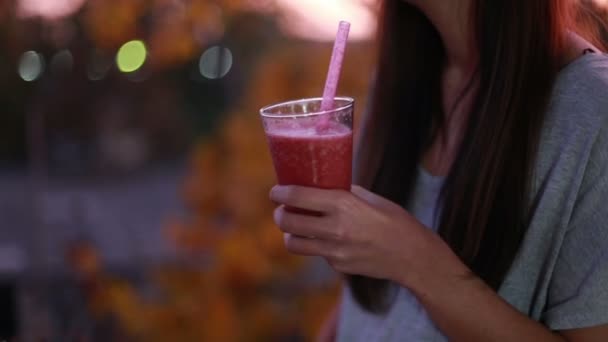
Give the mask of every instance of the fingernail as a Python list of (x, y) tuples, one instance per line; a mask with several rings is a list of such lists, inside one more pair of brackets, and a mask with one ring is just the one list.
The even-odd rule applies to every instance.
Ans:
[(276, 185), (274, 186), (270, 189), (269, 196), (270, 200), (273, 200), (273, 198), (275, 194), (277, 187)]

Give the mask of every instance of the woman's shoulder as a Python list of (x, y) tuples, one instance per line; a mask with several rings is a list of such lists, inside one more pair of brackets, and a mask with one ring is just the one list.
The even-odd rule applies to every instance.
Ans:
[(608, 54), (596, 52), (590, 52), (580, 57), (569, 64), (558, 73), (553, 93), (552, 100), (557, 100), (564, 99), (582, 106), (591, 106), (593, 109), (600, 105), (608, 103)]
[(605, 165), (608, 161), (608, 127), (608, 55), (597, 53), (589, 53), (579, 58), (571, 63), (559, 73), (552, 94), (549, 107), (544, 119), (535, 168), (535, 188), (538, 190), (551, 179), (553, 183), (562, 187), (560, 191), (564, 193), (566, 186), (576, 193), (582, 184), (582, 179), (590, 162), (596, 165)]
[[(578, 58), (574, 60), (564, 67), (558, 74), (557, 82), (558, 86), (569, 84), (582, 85), (586, 84), (591, 85), (597, 85), (608, 82), (608, 54), (600, 52), (590, 51), (587, 53), (583, 54)], [(581, 84), (581, 81), (585, 81), (589, 78), (590, 83), (585, 82)]]
[(553, 131), (560, 131), (565, 130), (571, 133), (577, 133), (587, 136), (608, 125), (608, 54), (596, 52), (583, 55), (564, 68), (558, 75), (552, 92), (549, 110), (546, 117), (547, 128)]

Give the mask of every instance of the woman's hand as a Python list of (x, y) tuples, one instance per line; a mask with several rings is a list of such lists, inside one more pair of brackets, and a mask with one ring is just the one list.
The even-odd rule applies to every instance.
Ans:
[[(275, 186), (271, 191), (270, 196), (272, 200), (280, 205), (275, 211), (274, 216), (275, 222), (285, 234), (285, 243), (288, 250), (294, 254), (324, 257), (337, 272), (391, 280), (410, 288), (419, 284), (423, 285), (429, 276), (438, 271), (437, 265), (446, 263), (451, 266), (442, 269), (457, 276), (467, 274), (468, 270), (441, 239), (398, 205), (357, 186), (353, 186), (352, 192), (336, 190), (324, 190), (294, 186)], [(286, 211), (285, 206), (320, 212), (322, 216), (309, 216)]]

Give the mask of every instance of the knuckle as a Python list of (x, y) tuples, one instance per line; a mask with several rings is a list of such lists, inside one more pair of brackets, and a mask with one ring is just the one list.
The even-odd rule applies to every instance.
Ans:
[(339, 211), (341, 207), (341, 203), (343, 200), (343, 195), (340, 191), (330, 190), (329, 190), (324, 193), (326, 205), (325, 203), (326, 208), (327, 207), (328, 211), (335, 212), (339, 212)]
[(341, 225), (337, 225), (333, 228), (332, 232), (333, 238), (336, 240), (340, 241), (344, 241), (348, 239), (348, 231)]
[(341, 263), (339, 262), (344, 262), (347, 258), (346, 252), (341, 248), (337, 248), (333, 250), (331, 258), (334, 262), (336, 262)]
[(356, 203), (353, 197), (354, 196), (341, 196), (337, 202), (338, 208), (340, 212), (345, 213), (351, 213), (355, 209), (355, 205)]
[(333, 268), (336, 271), (342, 273), (346, 273), (346, 268), (342, 262), (336, 260), (330, 259), (326, 261), (332, 269)]

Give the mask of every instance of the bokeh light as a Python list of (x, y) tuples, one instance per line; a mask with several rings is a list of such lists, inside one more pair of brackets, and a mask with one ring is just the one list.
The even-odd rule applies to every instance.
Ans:
[(19, 17), (25, 18), (38, 16), (49, 19), (57, 19), (68, 16), (79, 10), (84, 4), (86, 0), (19, 0), (18, 3), (17, 13)]
[(130, 73), (139, 70), (144, 64), (146, 60), (147, 56), (147, 49), (143, 41), (139, 40), (134, 40), (126, 43), (119, 49), (116, 60), (119, 70), (125, 73)]
[(18, 68), (18, 72), (21, 78), (25, 81), (29, 82), (34, 81), (40, 77), (44, 70), (44, 57), (40, 54), (35, 51), (27, 51), (22, 55), (20, 59)]
[(218, 79), (226, 76), (232, 67), (233, 61), (233, 57), (232, 53), (228, 48), (217, 46), (213, 46), (205, 51), (201, 57), (199, 63), (199, 70), (201, 75), (209, 79)]
[(284, 11), (281, 26), (286, 33), (305, 39), (319, 41), (332, 41), (335, 37), (339, 20), (345, 20), (352, 23), (351, 31), (349, 36), (351, 40), (366, 40), (371, 38), (375, 30), (376, 24), (376, 19), (373, 13), (368, 7), (372, 5), (373, 1), (365, 0), (356, 1), (348, 0), (309, 0), (305, 1), (299, 0), (277, 0), (278, 7)]
[(73, 68), (74, 60), (72, 53), (66, 49), (58, 52), (52, 57), (50, 64), (50, 69), (53, 74), (66, 74), (71, 72)]

